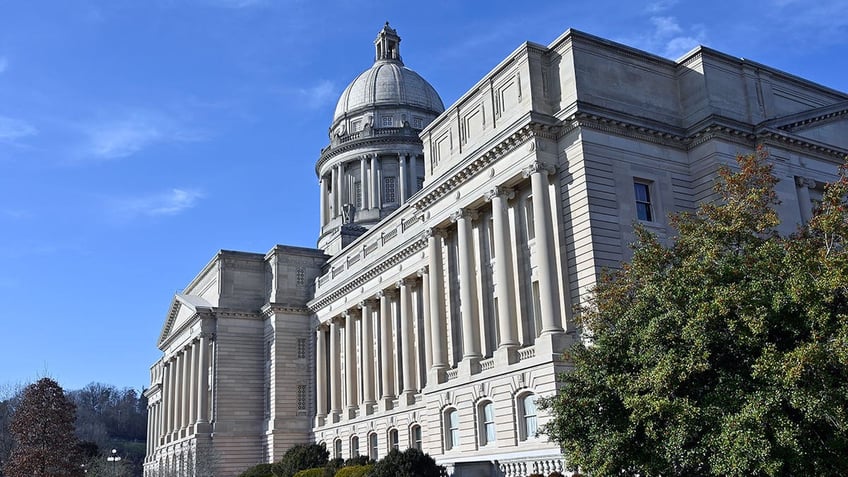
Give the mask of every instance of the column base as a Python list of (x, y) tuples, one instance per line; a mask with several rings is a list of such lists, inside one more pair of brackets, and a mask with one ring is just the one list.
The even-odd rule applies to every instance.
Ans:
[(338, 423), (341, 419), (341, 411), (339, 410), (331, 410), (327, 417), (327, 421), (331, 423)]
[(344, 415), (345, 419), (348, 420), (355, 419), (359, 416), (359, 411), (358, 406), (353, 406), (355, 407), (349, 407), (345, 410)]
[(536, 357), (544, 357), (545, 360), (558, 361), (562, 360), (563, 354), (566, 351), (573, 345), (574, 341), (573, 335), (569, 335), (562, 331), (549, 332), (544, 333), (536, 339), (534, 344)]
[(411, 390), (404, 390), (399, 397), (399, 403), (403, 406), (407, 406), (415, 404), (415, 396), (416, 392)]
[(447, 381), (446, 376), (447, 367), (442, 367), (438, 368), (434, 367), (429, 370), (427, 377), (427, 386), (437, 385), (443, 383)]
[(390, 410), (394, 408), (394, 404), (395, 398), (392, 396), (385, 396), (380, 399), (379, 404), (379, 411), (386, 411)]
[(318, 414), (320, 415), (316, 415), (314, 422), (314, 427), (321, 427), (325, 425), (326, 419), (326, 415), (324, 415)]
[(367, 416), (373, 414), (375, 410), (377, 402), (373, 401), (371, 402), (365, 402), (360, 405), (360, 416)]
[(495, 363), (495, 367), (498, 368), (502, 366), (507, 366), (519, 362), (518, 349), (518, 345), (506, 345), (497, 349), (494, 354)]
[(472, 375), (477, 374), (481, 372), (481, 367), (480, 365), (481, 357), (475, 356), (471, 356), (469, 357), (464, 357), (458, 364), (458, 373), (460, 376), (469, 377)]
[(194, 426), (194, 430), (195, 434), (210, 434), (212, 431), (212, 427), (210, 423), (206, 422), (197, 422)]

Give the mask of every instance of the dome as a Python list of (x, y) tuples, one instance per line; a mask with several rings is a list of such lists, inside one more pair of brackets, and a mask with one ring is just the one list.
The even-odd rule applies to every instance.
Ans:
[(437, 114), (444, 112), (444, 106), (440, 97), (433, 87), (416, 72), (406, 67), (400, 61), (382, 60), (376, 62), (373, 66), (359, 75), (354, 80), (343, 92), (337, 104), (333, 119), (334, 123), (348, 114), (378, 105), (395, 106), (407, 106), (418, 107)]
[(375, 63), (368, 69), (357, 76), (343, 92), (337, 104), (333, 118), (334, 124), (348, 115), (378, 106), (419, 108), (436, 116), (445, 110), (443, 102), (433, 87), (416, 72), (404, 66), (399, 53), (400, 36), (386, 23), (375, 41), (376, 52)]

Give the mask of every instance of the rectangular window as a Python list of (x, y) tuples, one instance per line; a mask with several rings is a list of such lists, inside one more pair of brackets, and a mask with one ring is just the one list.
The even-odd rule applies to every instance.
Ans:
[(528, 196), (525, 202), (525, 223), (527, 236), (528, 240), (533, 240), (535, 237), (535, 222), (533, 204), (533, 200), (532, 196)]
[(297, 286), (303, 286), (305, 281), (305, 269), (303, 268), (297, 268), (296, 273), (296, 280)]
[(650, 191), (650, 184), (645, 182), (634, 181), (634, 185), (635, 199), (637, 218), (642, 221), (653, 221), (653, 216)]
[(392, 127), (393, 125), (393, 117), (391, 116), (383, 116), (382, 119), (382, 126), (385, 127)]
[(306, 358), (306, 339), (304, 338), (298, 338), (297, 345), (297, 357), (300, 359)]
[(386, 203), (393, 203), (397, 201), (396, 195), (396, 191), (397, 177), (385, 177), (383, 187), (383, 201)]
[(482, 444), (485, 445), (490, 444), (495, 442), (495, 431), (494, 408), (493, 403), (489, 402), (483, 406), (483, 417), (482, 415), (485, 440)]
[(362, 186), (361, 182), (355, 182), (354, 187), (354, 203), (359, 210), (363, 209), (362, 200)]
[(306, 410), (307, 400), (307, 385), (297, 385), (297, 408), (302, 411)]
[(361, 125), (361, 121), (357, 120), (358, 121), (353, 121), (351, 125), (351, 132), (357, 132), (357, 131), (361, 130), (362, 126)]
[(416, 129), (423, 129), (423, 119), (419, 117), (414, 117), (413, 120), (413, 127)]

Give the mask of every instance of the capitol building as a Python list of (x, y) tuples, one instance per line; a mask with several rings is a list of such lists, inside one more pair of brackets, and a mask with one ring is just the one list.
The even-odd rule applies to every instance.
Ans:
[[(354, 79), (339, 97), (323, 150), (316, 145), (320, 224), (316, 249), (277, 245), (265, 253), (220, 250), (172, 301), (157, 342), (162, 355), (150, 368), (148, 437), (144, 476), (207, 475), (234, 477), (256, 463), (278, 461), (292, 444), (324, 442), (332, 457), (383, 457), (392, 449), (420, 448), (457, 477), (520, 477), (566, 469), (559, 448), (537, 432), (547, 421), (535, 400), (556, 393), (556, 376), (570, 368), (562, 352), (582, 337), (573, 317), (604, 268), (616, 268), (629, 257), (635, 222), (663, 237), (672, 235), (667, 216), (712, 198), (717, 169), (762, 143), (769, 151), (777, 177), (783, 233), (810, 218), (813, 205), (848, 151), (848, 95), (761, 64), (700, 46), (675, 61), (570, 29), (547, 46), (528, 42), (521, 45), (447, 109), (435, 88), (403, 62), (400, 35), (387, 24), (376, 35), (373, 64)], [(367, 64), (367, 43), (363, 44), (363, 65)]]

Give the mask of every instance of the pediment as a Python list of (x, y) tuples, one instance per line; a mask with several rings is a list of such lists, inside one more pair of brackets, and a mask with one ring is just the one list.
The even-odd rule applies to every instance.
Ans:
[(159, 337), (158, 344), (161, 345), (174, 331), (179, 330), (182, 326), (191, 321), (198, 312), (211, 311), (212, 305), (203, 298), (196, 296), (181, 294), (175, 294), (170, 306), (168, 314)]
[(848, 150), (848, 100), (831, 105), (817, 108), (770, 120), (761, 125), (767, 128), (774, 129), (818, 143), (826, 144)]

